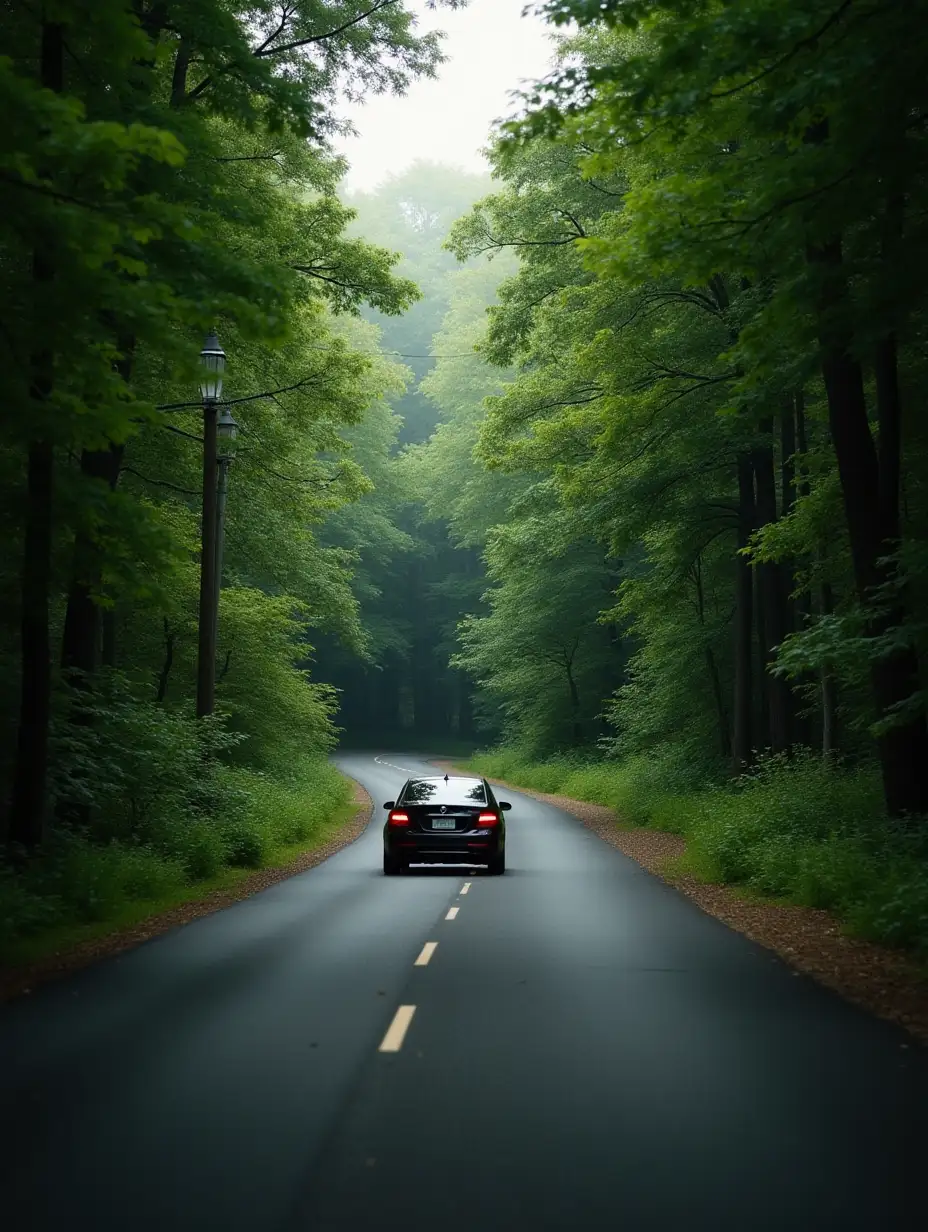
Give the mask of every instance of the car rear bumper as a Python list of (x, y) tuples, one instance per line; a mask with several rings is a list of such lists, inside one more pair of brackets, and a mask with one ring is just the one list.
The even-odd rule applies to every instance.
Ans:
[(505, 845), (501, 835), (475, 837), (470, 834), (435, 834), (421, 833), (398, 836), (385, 836), (385, 850), (393, 858), (406, 863), (465, 863), (484, 864), (499, 854)]

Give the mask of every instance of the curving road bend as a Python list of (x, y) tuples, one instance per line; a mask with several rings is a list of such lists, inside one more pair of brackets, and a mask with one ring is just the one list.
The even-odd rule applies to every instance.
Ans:
[(337, 762), (375, 797), (375, 821), (359, 841), (306, 874), (0, 1009), (0, 1212), (9, 1232), (86, 1229), (90, 1232), (365, 1232), (379, 1228), (421, 1232), (590, 1230), (751, 1232), (887, 1232), (919, 1226), (924, 1215), (924, 1163), (928, 1141), (928, 1056), (897, 1030), (843, 1003), (710, 917), (550, 805), (508, 791), (508, 872), (502, 879), (455, 870), (382, 877), (379, 803), (393, 797), (407, 774), (435, 772), (413, 755), (345, 755)]

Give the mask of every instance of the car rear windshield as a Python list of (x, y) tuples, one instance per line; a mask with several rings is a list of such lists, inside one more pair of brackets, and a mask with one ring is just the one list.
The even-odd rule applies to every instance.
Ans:
[(442, 778), (413, 780), (408, 783), (403, 794), (403, 802), (410, 804), (453, 804), (466, 805), (487, 803), (486, 792), (482, 779), (450, 778), (447, 782)]

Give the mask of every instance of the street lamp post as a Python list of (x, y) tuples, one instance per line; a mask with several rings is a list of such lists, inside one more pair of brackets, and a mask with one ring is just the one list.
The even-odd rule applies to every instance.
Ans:
[(218, 455), (217, 519), (215, 583), (214, 632), (214, 647), (218, 645), (218, 624), (219, 606), (222, 584), (223, 556), (226, 500), (229, 468), (234, 458), (238, 425), (228, 408), (224, 406), (217, 421), (217, 431), (222, 450)]
[(222, 392), (223, 374), (226, 358), (215, 333), (211, 331), (201, 352), (202, 372), (200, 387), (203, 404), (203, 475), (200, 590), (198, 620), (198, 648), (196, 712), (198, 718), (206, 717), (213, 712), (215, 688), (216, 624), (215, 614), (218, 595), (217, 563), (218, 447), (218, 427), (217, 404)]

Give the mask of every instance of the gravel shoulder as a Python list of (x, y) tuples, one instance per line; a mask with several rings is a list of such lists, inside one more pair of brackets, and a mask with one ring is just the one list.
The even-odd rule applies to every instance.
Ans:
[(154, 915), (126, 928), (82, 942), (32, 963), (0, 969), (0, 1003), (31, 992), (40, 985), (88, 966), (100, 960), (134, 948), (154, 938), (257, 894), (290, 877), (308, 871), (358, 839), (367, 827), (373, 814), (373, 802), (364, 788), (352, 779), (354, 812), (323, 844), (303, 852), (293, 861), (285, 865), (257, 870), (229, 887), (217, 890)]
[[(923, 1044), (928, 1044), (928, 975), (902, 952), (847, 936), (838, 920), (826, 911), (759, 900), (731, 887), (704, 883), (692, 876), (675, 873), (673, 863), (685, 853), (686, 842), (681, 836), (645, 828), (624, 828), (611, 808), (528, 789), (512, 783), (491, 779), (492, 783), (551, 804), (577, 818), (588, 829), (695, 902), (704, 911), (778, 955), (797, 971), (814, 979), (876, 1015), (900, 1025)], [(461, 768), (446, 761), (434, 761), (441, 769), (461, 773)]]

